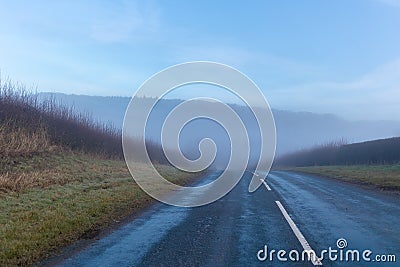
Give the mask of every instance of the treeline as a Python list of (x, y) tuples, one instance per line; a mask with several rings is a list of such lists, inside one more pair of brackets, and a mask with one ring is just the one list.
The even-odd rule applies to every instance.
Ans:
[(1, 146), (8, 147), (7, 151), (12, 152), (13, 148), (22, 154), (27, 153), (33, 153), (34, 151), (16, 149), (20, 146), (28, 148), (35, 148), (40, 149), (40, 147), (34, 144), (36, 142), (64, 149), (78, 150), (83, 152), (101, 154), (112, 156), (122, 156), (122, 148), (120, 138), (120, 132), (110, 125), (94, 122), (88, 114), (81, 114), (74, 111), (72, 107), (67, 107), (50, 98), (43, 101), (39, 101), (36, 94), (26, 90), (24, 86), (8, 81), (4, 83), (0, 82), (0, 125), (2, 134), (9, 142), (13, 140), (12, 144), (8, 143), (3, 138)]
[[(45, 100), (39, 100), (36, 94), (26, 89), (25, 86), (8, 81), (4, 82), (0, 80), (0, 158), (20, 156), (27, 156), (53, 150), (69, 150), (100, 155), (108, 157), (114, 157), (123, 158), (121, 135), (121, 131), (110, 125), (94, 121), (89, 114), (77, 113), (72, 107), (68, 107), (57, 101), (53, 98), (49, 98)], [(166, 159), (162, 151), (161, 146), (153, 142), (150, 142), (146, 145), (151, 152), (152, 160), (161, 163), (166, 163)]]
[(307, 150), (303, 150), (285, 155), (277, 159), (275, 165), (280, 166), (298, 166), (331, 165), (349, 165), (366, 164), (370, 165), (375, 164), (392, 164), (400, 162), (400, 137), (392, 138), (363, 142), (361, 143), (345, 144), (343, 141), (330, 143), (325, 145), (315, 147)]

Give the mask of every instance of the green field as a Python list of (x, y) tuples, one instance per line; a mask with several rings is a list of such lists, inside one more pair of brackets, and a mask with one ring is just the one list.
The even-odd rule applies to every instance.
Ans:
[(400, 164), (396, 164), (394, 165), (363, 165), (341, 166), (322, 166), (300, 167), (285, 168), (285, 170), (297, 171), (319, 175), (326, 176), (342, 180), (348, 182), (374, 186), (381, 189), (387, 190), (400, 191)]
[[(44, 155), (10, 160), (10, 158), (0, 158), (0, 162), (2, 166), (0, 174), (0, 266), (28, 265), (49, 255), (56, 250), (79, 239), (91, 236), (98, 231), (151, 204), (153, 200), (144, 193), (134, 182), (128, 171), (124, 161), (120, 160), (104, 159), (80, 153), (66, 152), (61, 152)], [(159, 166), (160, 170), (168, 176), (169, 180), (182, 184), (195, 176), (164, 166)], [(147, 175), (149, 167), (141, 164), (137, 164), (136, 173), (140, 175)]]

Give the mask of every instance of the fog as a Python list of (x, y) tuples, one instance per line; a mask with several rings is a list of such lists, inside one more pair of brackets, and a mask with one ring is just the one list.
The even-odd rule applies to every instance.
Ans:
[[(276, 154), (281, 155), (301, 149), (339, 140), (344, 140), (349, 143), (391, 137), (400, 136), (400, 121), (357, 120), (350, 120), (331, 114), (319, 114), (308, 112), (297, 112), (272, 109), (276, 125), (277, 137)], [(122, 127), (125, 111), (131, 98), (125, 97), (105, 97), (52, 94), (40, 94), (40, 100), (50, 96), (66, 105), (71, 106), (78, 112), (90, 113), (94, 120), (113, 124), (118, 128)], [(187, 124), (182, 130), (181, 137), (179, 141), (182, 151), (188, 158), (193, 159), (199, 156), (198, 144), (203, 138), (211, 138), (217, 145), (218, 153), (215, 163), (219, 166), (223, 166), (230, 152), (230, 142), (226, 131), (217, 123), (203, 118), (194, 120)], [(166, 99), (159, 102), (150, 116), (146, 130), (146, 139), (159, 142), (161, 137), (161, 127), (168, 113), (183, 100)], [(260, 134), (256, 121), (249, 108), (241, 105), (233, 104), (231, 106), (244, 121), (250, 141), (251, 159), (256, 159), (260, 151)]]

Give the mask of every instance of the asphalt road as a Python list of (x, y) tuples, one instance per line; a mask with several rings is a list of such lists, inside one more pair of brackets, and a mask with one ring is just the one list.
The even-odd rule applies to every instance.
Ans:
[[(307, 261), (294, 262), (287, 254), (292, 250), (299, 251), (300, 257), (304, 245), (309, 246), (319, 255), (322, 250), (331, 248), (337, 250), (337, 260), (331, 261), (327, 254), (322, 262), (323, 266), (400, 266), (400, 197), (325, 178), (286, 172), (271, 172), (266, 181), (267, 185), (263, 185), (255, 193), (248, 193), (247, 189), (250, 181), (250, 173), (246, 174), (239, 184), (227, 195), (218, 201), (202, 207), (194, 208), (179, 208), (158, 203), (146, 211), (139, 217), (90, 245), (61, 264), (63, 266), (313, 266), (313, 262)], [(266, 244), (269, 256), (271, 251), (285, 250), (286, 263), (277, 259), (277, 253), (261, 262), (258, 256), (263, 259)], [(359, 250), (360, 262), (344, 262), (347, 250)], [(395, 254), (397, 262), (373, 263), (377, 254), (386, 256)], [(362, 254), (364, 250), (371, 250), (370, 262), (363, 261)], [(343, 237), (347, 243), (347, 247), (339, 249), (336, 242)], [(206, 183), (217, 177), (215, 172), (201, 182)], [(340, 250), (344, 260), (340, 261)], [(297, 257), (294, 251), (291, 258)]]

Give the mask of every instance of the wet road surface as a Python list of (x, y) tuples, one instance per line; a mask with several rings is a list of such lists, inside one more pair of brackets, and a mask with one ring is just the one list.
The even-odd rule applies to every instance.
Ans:
[[(272, 191), (263, 185), (254, 194), (247, 191), (251, 176), (248, 172), (236, 187), (226, 196), (212, 204), (195, 208), (179, 208), (159, 203), (152, 206), (139, 217), (90, 245), (72, 257), (64, 261), (60, 266), (313, 266), (312, 261), (293, 262), (286, 253), (287, 262), (277, 260), (277, 253), (273, 254), (273, 259), (259, 260), (256, 254), (267, 245), (269, 254), (272, 250), (284, 250), (288, 253), (292, 250), (303, 252), (302, 244), (278, 205), (278, 200), (309, 246), (319, 254), (324, 249), (332, 248), (338, 250), (337, 240), (341, 238), (346, 240), (348, 246), (341, 251), (360, 249), (360, 254), (367, 249), (373, 251), (369, 257), (372, 261), (376, 254), (395, 254), (397, 262), (376, 263), (363, 261), (359, 262), (330, 261), (327, 256), (322, 262), (324, 266), (400, 266), (400, 200), (398, 196), (385, 194), (334, 180), (290, 172), (271, 172), (266, 181)], [(213, 172), (201, 182), (206, 183), (214, 179), (218, 174)]]

